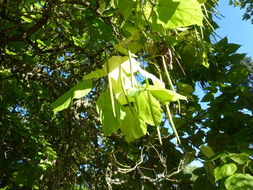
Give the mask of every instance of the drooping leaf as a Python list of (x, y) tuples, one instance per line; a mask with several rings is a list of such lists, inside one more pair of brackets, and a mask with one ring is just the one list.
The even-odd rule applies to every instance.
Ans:
[(228, 43), (230, 44), (227, 44), (226, 48), (228, 48), (226, 50), (228, 54), (232, 54), (236, 52), (241, 46), (242, 45), (232, 43)]
[[(130, 97), (126, 97), (126, 93), (128, 89), (132, 88), (132, 81), (134, 86), (133, 87), (139, 87), (137, 80), (136, 80), (134, 76), (131, 81), (131, 75), (130, 62), (129, 57), (125, 56), (126, 57), (118, 56), (114, 56), (108, 60), (108, 64), (109, 70), (108, 76), (112, 79), (112, 88), (115, 95), (115, 98), (119, 101), (121, 105), (125, 105), (134, 100)], [(132, 70), (133, 74), (139, 70), (139, 66), (137, 61), (135, 59), (131, 58)]]
[(243, 153), (238, 153), (240, 154), (232, 153), (234, 154), (229, 154), (228, 157), (239, 164), (241, 164), (246, 163), (249, 159), (249, 154)]
[(215, 184), (214, 170), (215, 168), (213, 163), (209, 162), (208, 162), (204, 164), (205, 172), (206, 170), (206, 175), (209, 181), (213, 184)]
[(194, 90), (192, 86), (188, 84), (180, 82), (177, 83), (178, 87), (178, 91), (180, 91), (184, 92), (188, 94), (190, 94), (194, 92)]
[(127, 89), (127, 95), (131, 96), (129, 97), (134, 97), (138, 95), (143, 91), (145, 90), (142, 88), (129, 88), (131, 89)]
[(200, 4), (197, 0), (182, 0), (178, 1), (168, 0), (159, 0), (155, 6), (154, 7), (150, 4), (147, 4), (145, 8), (144, 8), (146, 19), (150, 18), (151, 24), (152, 22), (152, 27), (155, 29), (159, 27), (157, 24), (162, 24), (163, 28), (170, 29), (175, 28), (184, 27), (192, 25), (197, 25), (201, 26), (202, 25), (203, 15), (202, 10)]
[(92, 87), (92, 82), (90, 81), (85, 80), (80, 82), (68, 91), (61, 96), (50, 105), (53, 110), (55, 113), (67, 108), (72, 104), (73, 100), (74, 99), (78, 99), (83, 97), (89, 93), (91, 91)]
[(233, 175), (236, 172), (237, 168), (236, 164), (232, 163), (228, 163), (230, 164), (225, 164), (219, 167), (216, 167), (214, 171), (215, 181), (217, 181), (225, 177)]
[(225, 181), (225, 185), (228, 190), (252, 190), (253, 188), (253, 176), (252, 176), (248, 174), (245, 174), (237, 173), (231, 176)]
[(131, 11), (133, 8), (134, 3), (133, 0), (118, 0), (118, 7), (121, 13), (125, 18), (126, 19), (128, 18), (131, 13)]
[(123, 110), (126, 114), (122, 123), (121, 128), (122, 131), (125, 136), (126, 141), (129, 142), (130, 142), (141, 137), (145, 135), (147, 131), (147, 127), (145, 123), (141, 120), (139, 118), (138, 113), (134, 110), (136, 109), (130, 109), (130, 108), (128, 105), (127, 107), (123, 107)]
[(158, 87), (151, 85), (146, 88), (156, 99), (157, 99), (163, 103), (174, 102), (180, 100), (187, 100), (187, 98), (186, 97), (179, 94), (171, 90), (166, 90), (168, 89)]
[(229, 61), (233, 64), (237, 64), (238, 63), (242, 60), (243, 60), (243, 58), (247, 55), (245, 54), (234, 54), (229, 57)]
[(194, 182), (192, 190), (204, 190), (204, 189), (208, 190), (206, 189), (211, 190), (217, 190), (219, 189), (214, 186), (216, 185), (211, 184), (207, 178), (205, 177), (207, 176), (199, 176), (195, 182)]
[(107, 72), (105, 68), (101, 69), (98, 69), (93, 72), (92, 72), (87, 75), (83, 77), (84, 80), (95, 79), (103, 77), (107, 75)]
[(121, 106), (117, 100), (116, 99), (114, 103), (115, 105), (115, 109), (116, 117), (114, 117), (112, 108), (111, 104), (112, 104), (109, 91), (107, 90), (101, 94), (97, 101), (97, 109), (100, 116), (100, 120), (102, 124), (102, 125), (105, 135), (109, 135), (114, 132), (115, 132), (121, 127), (123, 119), (124, 119), (125, 115), (126, 115)]
[(150, 96), (148, 96), (149, 91), (141, 91), (136, 97), (136, 104), (138, 112), (140, 117), (144, 122), (154, 126), (159, 126), (161, 122), (162, 116), (162, 111), (160, 105), (160, 104), (150, 93)]
[(133, 53), (135, 53), (142, 49), (143, 48), (143, 44), (139, 41), (141, 40), (135, 41), (136, 40), (131, 41), (132, 37), (131, 37), (127, 39), (124, 39), (126, 40), (120, 42), (119, 44), (115, 44), (114, 47), (116, 50), (123, 54), (128, 55), (128, 50), (129, 50)]
[(208, 158), (210, 158), (215, 155), (214, 151), (213, 150), (210, 146), (203, 146), (200, 148), (202, 153)]
[(115, 49), (123, 54), (128, 55), (128, 50), (132, 53), (136, 53), (143, 48), (143, 44), (141, 40), (139, 35), (138, 30), (134, 29), (131, 27), (126, 26), (125, 30), (129, 33), (130, 33), (131, 36), (122, 40), (119, 41), (119, 43), (114, 45), (114, 47)]
[(240, 65), (236, 64), (238, 65), (233, 65), (231, 68), (230, 72), (228, 74), (227, 78), (231, 81), (233, 81), (233, 83), (238, 84), (242, 83), (247, 80), (248, 74), (247, 68), (243, 65)]

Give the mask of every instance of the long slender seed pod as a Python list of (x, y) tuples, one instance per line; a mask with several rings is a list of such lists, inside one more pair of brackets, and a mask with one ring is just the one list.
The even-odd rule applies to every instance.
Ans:
[(114, 96), (112, 84), (111, 78), (109, 72), (109, 68), (107, 54), (106, 55), (106, 66), (108, 79), (109, 87), (111, 101), (112, 105), (112, 109), (114, 118), (116, 118), (115, 104), (114, 100)]
[[(162, 145), (162, 140), (159, 126), (156, 122), (153, 109), (151, 105), (152, 105), (151, 100), (151, 96), (149, 91), (147, 91), (148, 95), (148, 97), (149, 105), (152, 117), (152, 118), (157, 129), (158, 138), (161, 145)], [(148, 88), (149, 85), (148, 80), (146, 78), (146, 84)]]
[(124, 86), (122, 74), (122, 68), (120, 64), (119, 76), (120, 75), (121, 86), (123, 93), (128, 105), (129, 105), (129, 107), (134, 117), (135, 117), (133, 109), (131, 104), (130, 103), (130, 102), (127, 95), (126, 90)]
[(166, 105), (166, 108), (168, 116), (169, 121), (174, 132), (177, 140), (178, 144), (181, 144), (181, 142), (178, 134), (174, 123), (172, 117), (170, 110), (168, 105)]
[(134, 87), (133, 80), (133, 71), (131, 59), (131, 54), (129, 50), (128, 51), (129, 61), (130, 65), (130, 69), (131, 81), (131, 87), (133, 88)]
[[(170, 110), (168, 105), (166, 105), (166, 110), (168, 115), (169, 121), (174, 132), (177, 140), (178, 144), (181, 144), (181, 142), (179, 137), (174, 123), (172, 117)], [(162, 55), (162, 60), (164, 69), (166, 74), (167, 79), (169, 82), (170, 87), (174, 92), (175, 90), (173, 86), (173, 84), (168, 71), (167, 68), (164, 57)], [(178, 101), (179, 105), (179, 109), (180, 107), (180, 101)]]

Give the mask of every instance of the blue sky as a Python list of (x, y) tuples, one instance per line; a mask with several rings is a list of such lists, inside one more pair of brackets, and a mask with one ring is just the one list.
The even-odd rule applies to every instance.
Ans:
[(216, 30), (216, 32), (219, 36), (223, 37), (227, 36), (229, 41), (229, 43), (236, 43), (242, 45), (242, 46), (238, 51), (238, 52), (243, 53), (247, 53), (248, 55), (249, 56), (253, 58), (253, 24), (251, 24), (250, 20), (246, 21), (241, 19), (244, 12), (244, 10), (240, 10), (238, 7), (234, 8), (228, 4), (228, 0), (227, 1), (223, 0), (224, 1), (219, 1), (221, 7), (217, 7), (217, 9), (225, 18), (221, 17), (221, 19), (216, 19), (215, 17), (215, 20), (218, 24), (221, 27)]

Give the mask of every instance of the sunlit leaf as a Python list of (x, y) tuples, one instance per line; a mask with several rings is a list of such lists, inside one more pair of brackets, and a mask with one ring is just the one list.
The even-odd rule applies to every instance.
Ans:
[(127, 95), (131, 96), (129, 97), (134, 97), (138, 95), (143, 91), (145, 90), (142, 88), (129, 88), (131, 89), (127, 89)]
[(179, 1), (167, 0), (159, 0), (153, 9), (151, 4), (147, 4), (145, 8), (144, 7), (146, 19), (150, 18), (153, 28), (157, 28), (159, 26), (156, 24), (161, 24), (164, 28), (168, 29), (188, 26), (193, 25), (202, 25), (203, 15), (202, 10), (200, 4), (197, 0), (183, 0)]
[(244, 174), (239, 173), (235, 174), (231, 176), (225, 181), (225, 185), (228, 190), (252, 190), (253, 188), (253, 176), (252, 176), (248, 174)]
[(93, 79), (97, 79), (103, 77), (107, 75), (107, 72), (105, 68), (101, 69), (98, 69), (94, 71), (83, 77), (84, 80)]
[(128, 18), (131, 13), (131, 11), (133, 8), (134, 3), (133, 0), (118, 0), (118, 7), (121, 13), (125, 18), (126, 19)]
[[(130, 100), (131, 102), (132, 100), (130, 96), (128, 101), (127, 97), (125, 93), (126, 93), (128, 89), (132, 88), (131, 76), (130, 63), (128, 55), (124, 57), (120, 56), (112, 56), (108, 61), (109, 72), (109, 76), (112, 80), (112, 86), (115, 97), (122, 105), (128, 104)], [(135, 59), (131, 58), (132, 70), (133, 74), (139, 70), (139, 64)], [(135, 77), (133, 77), (133, 81), (134, 87), (139, 87), (138, 82)]]
[(229, 154), (228, 157), (239, 164), (241, 164), (246, 163), (249, 159), (249, 154), (243, 153), (238, 153), (240, 154), (232, 153), (234, 154)]
[(230, 176), (234, 174), (236, 172), (237, 168), (236, 164), (232, 163), (228, 163), (230, 164), (225, 164), (219, 167), (216, 167), (214, 171), (215, 180), (217, 181), (225, 177)]
[(69, 107), (72, 103), (74, 98), (75, 99), (78, 99), (83, 97), (89, 93), (91, 91), (92, 87), (92, 82), (90, 81), (82, 81), (80, 82), (68, 91), (61, 96), (50, 105), (54, 112), (58, 112)]
[(166, 90), (168, 89), (158, 87), (151, 85), (150, 86), (146, 88), (154, 97), (163, 103), (174, 102), (180, 100), (187, 100), (187, 98), (186, 97), (179, 94), (171, 90)]
[(125, 136), (126, 141), (129, 142), (130, 142), (141, 137), (145, 135), (147, 131), (147, 127), (145, 123), (139, 119), (138, 113), (133, 109), (131, 109), (127, 106), (128, 107), (124, 107), (123, 110), (126, 114), (126, 115), (122, 123), (121, 128), (122, 131)]
[(112, 104), (109, 91), (107, 90), (101, 94), (97, 101), (97, 108), (105, 135), (109, 135), (114, 132), (115, 132), (121, 127), (122, 123), (122, 121), (126, 115), (124, 111), (122, 111), (122, 107), (121, 106), (117, 100), (116, 99), (114, 103), (115, 105), (115, 109), (116, 117), (113, 116), (113, 112), (111, 104)]
[(162, 116), (162, 111), (160, 105), (160, 104), (150, 93), (150, 96), (148, 96), (148, 91), (141, 91), (136, 97), (136, 104), (140, 117), (144, 122), (154, 126), (159, 126), (161, 122)]

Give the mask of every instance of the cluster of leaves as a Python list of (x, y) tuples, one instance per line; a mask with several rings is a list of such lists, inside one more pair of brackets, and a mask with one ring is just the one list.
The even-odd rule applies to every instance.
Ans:
[[(227, 38), (211, 42), (214, 38), (213, 30), (216, 25), (211, 19), (216, 1), (186, 0), (70, 0), (20, 0), (16, 1), (2, 0), (0, 4), (0, 35), (0, 60), (0, 152), (0, 187), (7, 189), (185, 189), (233, 189), (252, 188), (252, 114), (252, 92), (248, 84), (249, 78), (248, 70), (241, 62), (246, 55), (236, 53), (239, 45), (228, 43)], [(202, 161), (203, 167), (194, 168), (189, 165), (194, 160)], [(203, 90), (205, 94), (201, 101), (195, 92)], [(180, 145), (174, 142), (176, 138), (181, 141)]]
[(252, 19), (253, 13), (252, 11), (253, 7), (253, 1), (251, 0), (246, 0), (248, 1), (242, 0), (230, 0), (229, 3), (234, 6), (239, 7), (242, 9), (245, 9), (245, 14), (244, 12), (243, 19), (246, 20), (251, 20), (251, 21), (253, 25), (253, 17)]
[(241, 63), (247, 67), (249, 73), (247, 82), (245, 83), (247, 83), (246, 86), (251, 90), (249, 91), (253, 92), (253, 62), (251, 58), (249, 57), (245, 57), (242, 61)]

